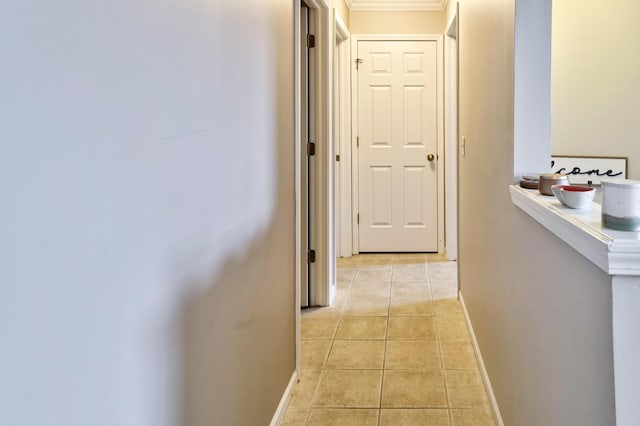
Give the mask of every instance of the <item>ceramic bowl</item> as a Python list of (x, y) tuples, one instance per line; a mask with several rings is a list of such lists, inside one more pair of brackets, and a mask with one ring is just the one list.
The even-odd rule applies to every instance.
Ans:
[(590, 207), (595, 195), (595, 188), (591, 187), (578, 186), (574, 185), (553, 185), (551, 189), (556, 198), (564, 205), (570, 208), (579, 209)]

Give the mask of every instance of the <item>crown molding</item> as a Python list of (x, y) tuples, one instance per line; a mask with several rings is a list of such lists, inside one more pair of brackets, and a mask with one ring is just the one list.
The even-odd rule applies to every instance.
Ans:
[(448, 0), (344, 0), (351, 11), (391, 10), (399, 10), (403, 11), (408, 10), (441, 11), (447, 7)]

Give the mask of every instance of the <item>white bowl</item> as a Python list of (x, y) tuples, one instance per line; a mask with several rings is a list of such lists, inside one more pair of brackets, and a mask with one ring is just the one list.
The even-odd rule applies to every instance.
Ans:
[(595, 188), (572, 185), (553, 185), (551, 189), (556, 198), (564, 205), (570, 208), (579, 209), (590, 207), (595, 195)]

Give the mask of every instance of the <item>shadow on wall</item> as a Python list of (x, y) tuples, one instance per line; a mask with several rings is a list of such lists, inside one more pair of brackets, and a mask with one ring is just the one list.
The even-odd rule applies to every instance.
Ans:
[[(265, 162), (273, 176), (272, 194), (265, 194), (273, 209), (266, 227), (249, 241), (242, 252), (227, 255), (226, 260), (207, 278), (189, 283), (188, 287), (204, 289), (189, 296), (181, 308), (181, 335), (182, 424), (190, 426), (231, 425), (268, 425), (295, 370), (295, 210), (294, 153), (293, 33), (293, 7), (290, 1), (280, 0), (259, 5), (260, 13), (253, 11), (260, 20), (266, 19), (272, 34), (261, 34), (258, 39), (271, 41), (263, 47), (253, 45), (253, 60), (261, 64), (243, 70), (255, 73), (255, 79), (271, 76), (271, 83), (261, 88), (262, 94), (253, 94), (269, 104), (261, 112), (260, 123), (247, 123), (240, 108), (236, 113), (234, 131), (244, 134), (245, 128), (238, 129), (237, 123), (244, 123), (241, 127), (263, 125), (262, 129), (270, 129), (258, 140), (237, 139), (229, 148), (246, 151), (250, 161), (254, 147), (267, 152), (268, 157), (253, 158), (254, 162)], [(260, 188), (260, 182), (247, 182), (246, 198)], [(235, 99), (250, 109), (252, 99)], [(221, 200), (221, 209), (226, 207), (225, 200)]]
[(295, 368), (294, 311), (294, 295), (292, 285), (293, 263), (283, 258), (278, 246), (278, 232), (271, 226), (270, 231), (255, 239), (242, 256), (228, 259), (219, 274), (211, 279), (204, 292), (193, 295), (184, 305), (182, 315), (182, 349), (183, 411), (182, 424), (191, 426), (268, 424)]

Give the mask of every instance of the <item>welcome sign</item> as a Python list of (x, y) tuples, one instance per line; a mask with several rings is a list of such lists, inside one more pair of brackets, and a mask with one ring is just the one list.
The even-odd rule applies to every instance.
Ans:
[(575, 184), (590, 184), (599, 185), (602, 179), (612, 178), (623, 179), (627, 177), (627, 157), (590, 157), (558, 156), (551, 156), (551, 169), (552, 173), (560, 173), (568, 175), (570, 183)]

